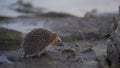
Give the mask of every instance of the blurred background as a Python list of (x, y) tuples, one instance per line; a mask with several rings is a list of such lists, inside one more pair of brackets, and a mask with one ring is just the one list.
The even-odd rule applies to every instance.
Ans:
[[(111, 67), (115, 68), (119, 68), (120, 66), (119, 61), (118, 63), (119, 58), (115, 58), (115, 56), (119, 56), (116, 53), (117, 47), (116, 49), (112, 47), (108, 48), (106, 42), (108, 35), (112, 33), (113, 32), (112, 27), (113, 27), (113, 23), (120, 23), (119, 18), (120, 20), (120, 0), (0, 0), (0, 68), (52, 68), (111, 68)], [(60, 33), (59, 34), (63, 41), (64, 46), (58, 47), (56, 46), (51, 48), (48, 55), (46, 56), (36, 58), (24, 59), (23, 60), (23, 56), (24, 52), (22, 48), (22, 44), (27, 33), (36, 28), (45, 28), (55, 32)], [(113, 50), (110, 55), (109, 53), (108, 55), (107, 49), (109, 51)], [(120, 32), (120, 28), (117, 28), (118, 32), (117, 34), (120, 35), (119, 30)], [(110, 57), (113, 59), (108, 60), (108, 57)], [(118, 52), (120, 50), (119, 46), (118, 48)], [(114, 52), (113, 51), (115, 50), (115, 54), (113, 54)], [(115, 38), (120, 39), (116, 37), (115, 35)], [(113, 64), (110, 63), (113, 62)]]
[[(32, 6), (33, 7), (38, 8), (45, 12), (51, 12), (49, 11), (60, 12), (68, 13), (78, 16), (84, 16), (85, 13), (89, 11), (93, 11), (91, 10), (95, 9), (100, 13), (115, 12), (119, 11), (118, 10), (117, 6), (118, 7), (120, 3), (120, 1), (118, 0), (92, 0), (88, 1), (82, 0), (58, 0), (60, 1), (54, 0), (44, 0), (46, 1), (42, 0), (9, 0), (11, 1), (7, 0), (0, 0), (0, 15), (15, 16), (17, 16), (23, 12), (19, 12), (15, 11), (16, 8), (16, 10), (21, 8), (22, 10), (21, 6), (24, 6), (21, 4), (28, 4)], [(25, 10), (24, 8), (23, 10)]]

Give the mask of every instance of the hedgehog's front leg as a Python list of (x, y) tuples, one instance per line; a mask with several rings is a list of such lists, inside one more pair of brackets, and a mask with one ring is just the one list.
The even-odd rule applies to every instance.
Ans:
[(44, 56), (48, 55), (49, 50), (51, 47), (51, 45), (48, 45), (48, 46), (44, 48), (44, 49), (37, 53), (38, 56)]
[(41, 54), (41, 56), (47, 56), (48, 55), (48, 51), (43, 51)]
[(44, 49), (36, 54), (38, 55), (36, 56), (44, 56), (48, 55), (48, 50)]

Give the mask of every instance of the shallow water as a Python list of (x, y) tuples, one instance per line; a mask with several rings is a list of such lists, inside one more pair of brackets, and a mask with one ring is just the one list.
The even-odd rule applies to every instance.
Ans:
[(6, 56), (0, 56), (0, 63), (4, 63), (5, 62), (9, 64), (14, 63), (10, 61), (9, 61)]
[(41, 21), (40, 22), (36, 22), (30, 23), (31, 21), (26, 22), (24, 21), (15, 21), (17, 22), (13, 22), (8, 24), (0, 24), (0, 26), (12, 29), (22, 32), (26, 33), (30, 31), (35, 28), (43, 28), (45, 23)]
[[(42, 8), (46, 8), (48, 12), (49, 11), (64, 12), (72, 14), (79, 16), (83, 16), (87, 11), (91, 11), (93, 9), (98, 9), (98, 10), (100, 13), (103, 12), (101, 13), (106, 12), (114, 12), (118, 11), (118, 7), (120, 4), (120, 0), (88, 0), (90, 1), (82, 0), (24, 0), (25, 2), (29, 2), (33, 4), (34, 6)], [(0, 13), (0, 15), (7, 15), (10, 16), (8, 15), (18, 16), (16, 15), (20, 13), (15, 12), (14, 11), (7, 8), (9, 6), (17, 1), (18, 0), (0, 0), (0, 10), (1, 8)]]

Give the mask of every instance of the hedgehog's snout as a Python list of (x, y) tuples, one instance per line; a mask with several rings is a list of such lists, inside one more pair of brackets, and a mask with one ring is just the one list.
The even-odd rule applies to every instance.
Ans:
[(57, 42), (59, 43), (58, 46), (63, 46), (62, 40), (59, 36), (58, 38), (58, 41)]
[(63, 46), (63, 45), (62, 41), (60, 37), (57, 37), (55, 41), (55, 45), (58, 46)]

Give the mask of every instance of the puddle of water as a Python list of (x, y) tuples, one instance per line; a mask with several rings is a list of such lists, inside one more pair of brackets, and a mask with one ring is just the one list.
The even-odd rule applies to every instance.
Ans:
[(33, 29), (36, 28), (44, 28), (44, 24), (46, 23), (42, 22), (38, 22), (34, 24), (32, 24), (28, 22), (27, 23), (25, 22), (15, 22), (13, 23), (5, 24), (1, 24), (0, 26), (12, 29), (22, 32), (27, 33)]

